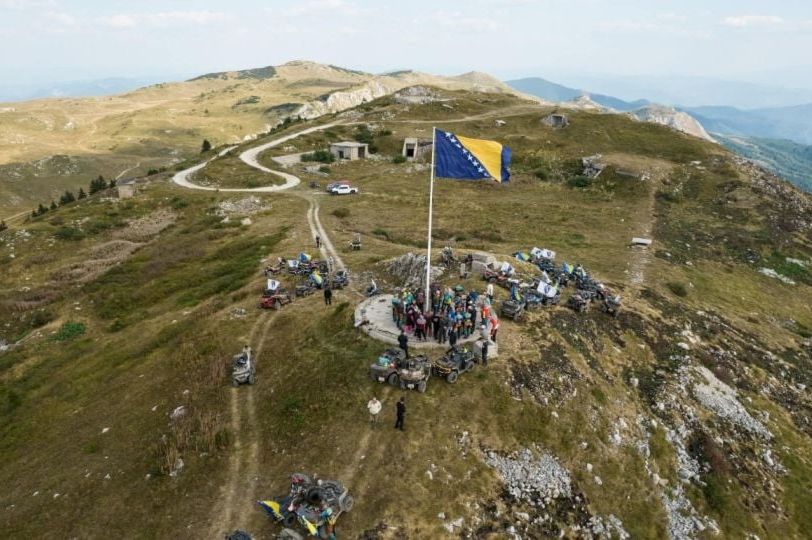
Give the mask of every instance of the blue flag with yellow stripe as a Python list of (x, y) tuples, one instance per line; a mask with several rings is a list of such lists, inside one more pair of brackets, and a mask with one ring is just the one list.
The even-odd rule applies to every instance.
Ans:
[(436, 129), (435, 152), (435, 175), (441, 178), (464, 179), (472, 180), (491, 179), (501, 183), (508, 182), (510, 177), (509, 170), (511, 155), (511, 149), (495, 141), (475, 139), (459, 136), (452, 133)]

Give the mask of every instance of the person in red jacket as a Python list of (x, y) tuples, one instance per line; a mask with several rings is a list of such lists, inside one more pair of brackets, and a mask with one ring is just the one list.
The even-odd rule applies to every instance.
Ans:
[(496, 317), (492, 317), (490, 318), (491, 330), (491, 342), (492, 340), (495, 344), (497, 339), (497, 334), (499, 327), (499, 321)]

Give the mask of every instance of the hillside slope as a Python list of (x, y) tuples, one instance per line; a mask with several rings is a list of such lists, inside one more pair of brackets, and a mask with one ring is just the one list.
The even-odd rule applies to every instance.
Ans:
[[(347, 109), (389, 94), (406, 86), (428, 85), (455, 90), (513, 92), (508, 86), (485, 74), (466, 74), (456, 77), (444, 77), (408, 71), (382, 75), (376, 75), (305, 61), (293, 61), (282, 65), (239, 71), (206, 74), (184, 82), (158, 84), (120, 95), (91, 98), (50, 99), (0, 105), (0, 213), (3, 217), (57, 198), (67, 188), (76, 189), (101, 174), (110, 179), (122, 174), (129, 176), (172, 165), (198, 153), (204, 138), (215, 146), (238, 143), (265, 132), (291, 114), (310, 118)], [(54, 171), (31, 168), (38, 160), (49, 161), (55, 157), (59, 161), (70, 161), (72, 166)]]
[[(235, 176), (267, 186), (279, 178), (247, 166), (238, 153), (327, 122), (339, 124), (285, 141), (303, 153), (368, 130), (379, 150), (376, 159), (328, 164), (329, 172), (308, 173), (300, 163), (286, 168), (303, 182), (285, 193), (255, 194), (192, 191), (170, 183), (170, 174), (152, 175), (129, 201), (91, 196), (0, 234), (0, 422), (0, 527), (11, 537), (219, 537), (238, 528), (265, 539), (280, 532), (254, 502), (286, 492), (288, 474), (299, 471), (344, 481), (356, 503), (336, 524), (341, 538), (521, 538), (566, 537), (700, 538), (718, 529), (720, 538), (803, 538), (809, 529), (812, 500), (812, 364), (812, 198), (706, 141), (620, 115), (572, 110), (568, 128), (551, 130), (540, 121), (553, 110), (505, 95), (437, 90), (439, 101), (416, 105), (384, 97), (328, 119), (293, 124), (213, 160), (192, 178), (230, 188)], [(484, 250), (503, 260), (534, 246), (554, 249), (560, 262), (580, 263), (624, 299), (619, 317), (609, 317), (596, 305), (579, 315), (562, 304), (531, 312), (523, 322), (501, 321), (498, 357), (451, 383), (433, 376), (424, 395), (370, 381), (367, 368), (386, 347), (352, 326), (354, 309), (371, 277), (388, 292), (403, 282), (388, 269), (393, 258), (425, 249), (428, 169), (423, 163), (394, 163), (405, 136), (424, 136), (433, 124), (463, 135), (501, 141), (514, 149), (511, 183), (436, 181), (434, 246), (450, 245), (459, 254)], [(306, 251), (320, 257), (312, 241), (318, 229), (351, 272), (353, 283), (326, 306), (318, 294), (298, 299), (278, 312), (257, 309), (266, 264)], [(231, 389), (228, 376), (230, 358), (246, 343), (256, 349), (258, 384)], [(308, 185), (349, 179), (362, 193), (330, 198)], [(600, 153), (608, 166), (596, 180), (581, 178), (581, 156)], [(440, 277), (442, 285), (482, 290), (485, 282), (450, 271)], [(365, 405), (374, 394), (385, 405), (379, 427), (369, 427)], [(394, 402), (404, 396), (407, 405), (406, 432), (394, 432)], [(642, 234), (654, 239), (648, 252), (631, 249), (628, 241)], [(278, 145), (259, 157), (268, 166), (285, 149)], [(299, 281), (285, 273), (279, 278), (290, 291)], [(537, 270), (515, 261), (518, 271), (531, 277)], [(348, 245), (357, 234), (364, 240), (360, 252)], [(497, 287), (497, 307), (509, 293)], [(437, 358), (445, 346), (427, 352)]]

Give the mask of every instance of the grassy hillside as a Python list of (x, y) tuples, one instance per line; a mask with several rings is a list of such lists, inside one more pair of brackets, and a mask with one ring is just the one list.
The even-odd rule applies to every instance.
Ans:
[[(617, 115), (572, 112), (568, 129), (550, 130), (539, 121), (551, 110), (505, 95), (442, 91), (447, 104), (401, 105), (386, 97), (356, 108), (352, 121), (367, 123), (379, 158), (331, 165), (326, 177), (291, 168), (304, 182), (290, 192), (257, 196), (250, 215), (231, 213), (226, 221), (220, 202), (244, 200), (243, 195), (182, 190), (160, 173), (129, 202), (88, 198), (0, 234), (0, 338), (16, 345), (0, 355), (0, 468), (2, 529), (15, 537), (215, 537), (239, 527), (263, 539), (278, 532), (253, 501), (284, 492), (289, 473), (302, 471), (344, 481), (357, 504), (337, 522), (340, 536), (352, 538), (502, 538), (512, 528), (523, 537), (578, 536), (613, 516), (633, 538), (662, 538), (685, 526), (689, 536), (702, 536), (682, 514), (719, 527), (722, 538), (803, 538), (811, 526), (812, 458), (810, 379), (812, 207), (809, 197), (739, 166), (722, 147)], [(435, 189), (435, 247), (489, 251), (502, 258), (533, 246), (555, 249), (560, 261), (579, 262), (623, 296), (624, 311), (614, 319), (596, 309), (580, 316), (561, 306), (530, 314), (526, 323), (502, 322), (498, 358), (451, 384), (433, 379), (426, 394), (406, 393), (368, 381), (367, 367), (384, 348), (351, 325), (359, 294), (340, 290), (330, 308), (314, 295), (273, 313), (256, 309), (265, 261), (313, 249), (306, 209), (317, 204), (321, 221), (360, 288), (371, 275), (387, 288), (396, 284), (383, 262), (425, 247), (428, 169), (422, 164), (392, 162), (405, 136), (426, 136), (433, 125), (469, 136), (500, 140), (514, 149), (511, 184), (438, 180)], [(555, 457), (571, 480), (571, 495), (552, 496), (542, 507), (512, 496), (489, 461), (526, 449)], [(196, 179), (225, 185), (272, 184), (276, 179), (248, 169), (232, 155), (215, 161)], [(257, 351), (259, 381), (254, 387), (229, 388), (227, 361), (247, 342)], [(298, 153), (322, 148), (334, 137), (353, 138), (357, 126), (343, 126), (290, 141)], [(309, 190), (309, 180), (349, 179), (362, 190), (358, 196), (330, 197)], [(734, 391), (739, 416), (725, 417), (700, 368)], [(609, 167), (592, 182), (579, 180), (581, 156), (602, 153)], [(370, 430), (364, 405), (373, 394), (384, 402), (383, 425)], [(392, 431), (395, 399), (407, 399), (407, 432)], [(649, 252), (628, 248), (632, 235), (655, 239)], [(747, 429), (749, 417), (771, 432), (768, 439)], [(348, 243), (356, 233), (363, 237), (364, 250), (351, 252)], [(759, 272), (764, 267), (792, 279), (794, 286)], [(449, 273), (442, 283), (454, 286), (459, 280)], [(273, 137), (305, 128), (294, 124)], [(485, 284), (469, 277), (468, 288)]]
[(763, 165), (778, 174), (786, 178), (802, 189), (808, 192), (812, 191), (812, 146), (806, 146), (787, 140), (746, 137), (722, 136), (714, 134), (726, 147), (747, 158), (751, 159)]
[[(109, 177), (143, 175), (151, 169), (168, 168), (199, 153), (204, 138), (214, 146), (238, 143), (270, 129), (301, 106), (312, 102), (323, 104), (333, 92), (344, 91), (327, 112), (345, 109), (370, 99), (368, 94), (390, 93), (406, 86), (428, 84), (454, 89), (480, 88), (511, 92), (507, 86), (485, 74), (467, 74), (457, 77), (441, 77), (412, 71), (379, 76), (311, 62), (295, 61), (281, 66), (208, 74), (184, 82), (157, 84), (119, 95), (90, 98), (43, 99), (0, 106), (0, 217), (4, 218), (48, 201), (67, 188), (78, 189), (100, 174)], [(37, 169), (38, 163), (56, 159), (74, 162), (74, 166), (51, 173)]]

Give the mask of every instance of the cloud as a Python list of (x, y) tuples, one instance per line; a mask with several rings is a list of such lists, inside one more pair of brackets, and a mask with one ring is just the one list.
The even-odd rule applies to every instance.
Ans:
[(119, 29), (135, 27), (137, 24), (137, 18), (131, 15), (123, 14), (117, 14), (111, 16), (101, 17), (96, 20), (99, 24), (113, 28)]
[(360, 10), (356, 4), (343, 0), (310, 0), (302, 2), (298, 2), (294, 5), (282, 11), (285, 16), (310, 16), (338, 11), (345, 14), (357, 14)]
[(726, 26), (737, 28), (774, 26), (782, 24), (785, 21), (781, 17), (769, 15), (740, 15), (738, 16), (730, 16), (723, 19), (722, 24)]
[(434, 13), (431, 17), (433, 23), (448, 30), (459, 32), (494, 32), (499, 30), (500, 25), (495, 19), (483, 17), (468, 16), (458, 11), (453, 12), (439, 11)]
[(76, 18), (69, 14), (62, 12), (50, 11), (45, 13), (45, 17), (51, 21), (60, 25), (65, 26), (75, 26), (77, 22)]
[(219, 22), (226, 19), (225, 13), (202, 10), (204, 11), (171, 11), (146, 14), (129, 14), (123, 13), (100, 17), (95, 20), (97, 24), (117, 29), (124, 29), (139, 26), (164, 27), (182, 25), (205, 25)]
[(22, 10), (47, 7), (55, 7), (55, 0), (0, 0), (0, 8), (14, 10)]

